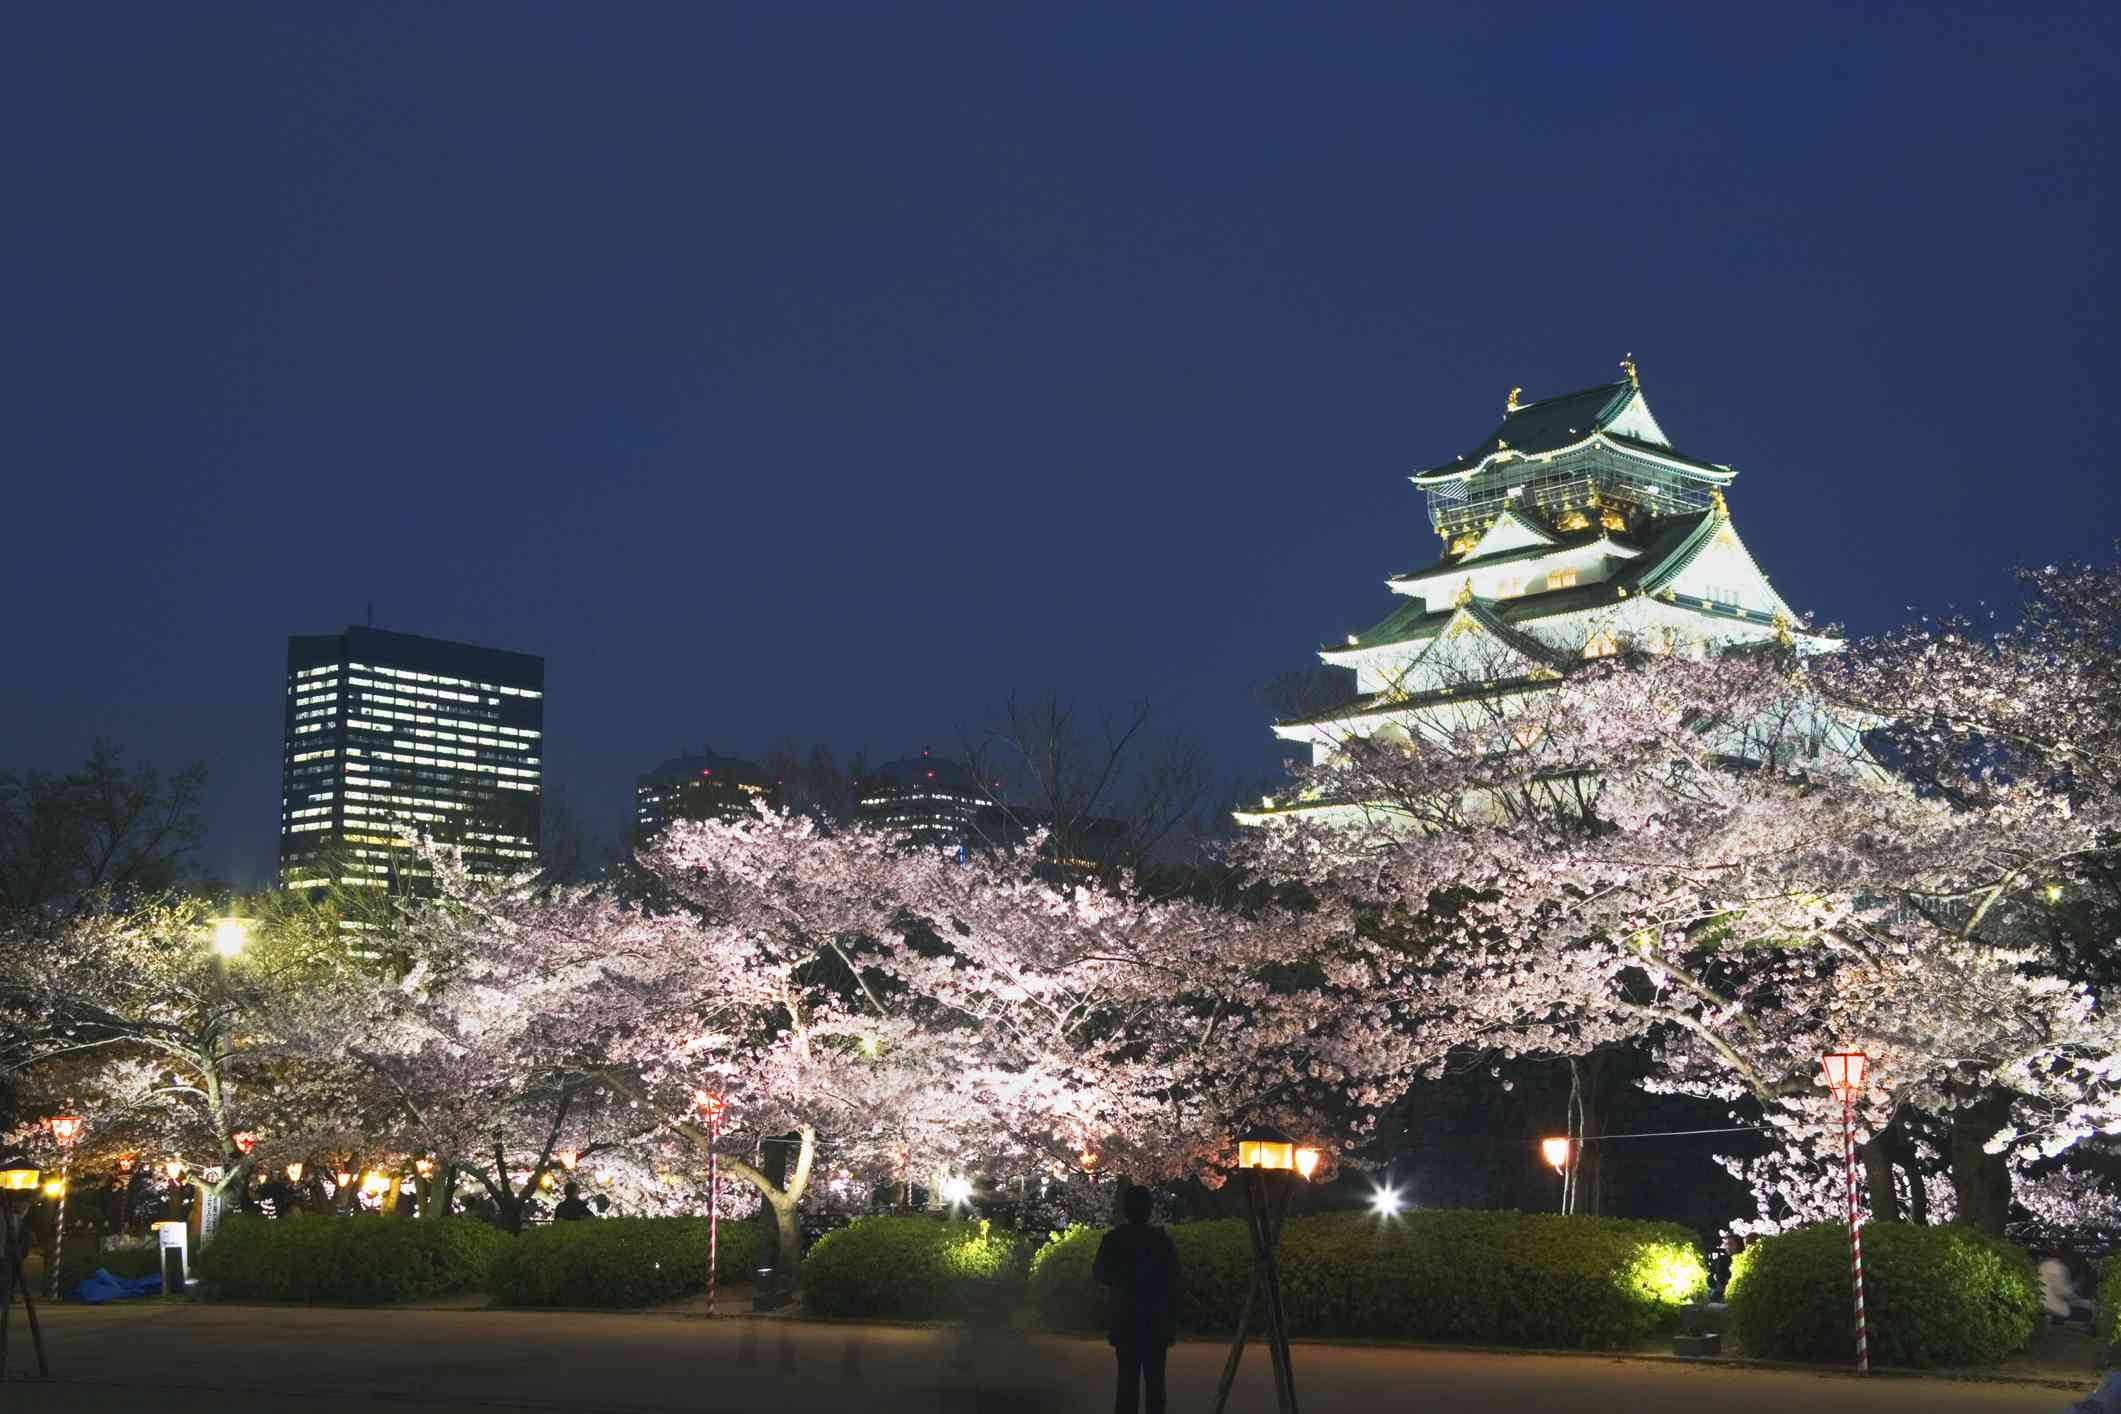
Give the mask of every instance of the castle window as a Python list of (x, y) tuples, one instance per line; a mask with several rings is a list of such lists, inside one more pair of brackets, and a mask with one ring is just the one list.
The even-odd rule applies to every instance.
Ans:
[(1611, 630), (1601, 630), (1593, 635), (1586, 644), (1583, 655), (1586, 659), (1595, 659), (1614, 655), (1618, 649), (1617, 641)]
[(1548, 589), (1556, 589), (1574, 586), (1578, 581), (1578, 572), (1571, 567), (1552, 571), (1547, 576), (1546, 583)]

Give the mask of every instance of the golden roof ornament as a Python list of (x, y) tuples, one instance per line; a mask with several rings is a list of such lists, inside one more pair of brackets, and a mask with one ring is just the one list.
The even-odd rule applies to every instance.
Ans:
[(1728, 517), (1728, 509), (1724, 494), (1721, 488), (1711, 488), (1710, 492), (1711, 508), (1717, 516)]
[(1506, 402), (1506, 412), (1513, 412), (1518, 410), (1520, 406), (1520, 396), (1523, 391), (1522, 386), (1516, 386), (1509, 391)]
[(1626, 374), (1628, 380), (1632, 386), (1640, 387), (1636, 364), (1630, 351), (1620, 362), (1620, 366)]
[(1454, 597), (1454, 606), (1462, 607), (1469, 603), (1474, 597), (1471, 580), (1468, 576), (1464, 581)]

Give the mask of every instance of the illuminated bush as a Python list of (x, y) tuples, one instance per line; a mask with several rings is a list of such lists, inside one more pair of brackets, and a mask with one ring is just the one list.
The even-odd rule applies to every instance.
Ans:
[[(706, 1290), (709, 1221), (703, 1217), (610, 1217), (535, 1227), (510, 1241), (493, 1266), (491, 1286), (496, 1302), (503, 1305), (634, 1308), (678, 1300)], [(718, 1225), (718, 1279), (723, 1285), (752, 1279), (765, 1245), (757, 1224), (724, 1220)]]
[(810, 1250), (801, 1269), (805, 1311), (814, 1315), (911, 1319), (935, 1319), (1000, 1307), (1014, 1300), (1019, 1269), (1014, 1243), (982, 1221), (946, 1221), (922, 1217), (872, 1216), (825, 1235)]
[[(1706, 1269), (1688, 1231), (1672, 1225), (1611, 1219), (1425, 1209), (1387, 1220), (1364, 1214), (1333, 1214), (1293, 1220), (1282, 1237), (1281, 1266), (1285, 1305), (1294, 1333), (1599, 1348), (1627, 1345), (1673, 1323), (1679, 1306), (1706, 1288)], [(1181, 1327), (1209, 1333), (1233, 1330), (1247, 1287), (1251, 1257), (1243, 1223), (1236, 1220), (1179, 1224), (1168, 1228), (1181, 1258)], [(1031, 1261), (1031, 1296), (1042, 1322), (1058, 1329), (1098, 1329), (1105, 1320), (1102, 1292), (1089, 1278), (1100, 1231), (1078, 1227), (1042, 1248)]]
[[(2029, 1258), (2015, 1247), (1966, 1227), (1871, 1223), (1862, 1229), (1870, 1358), (1879, 1364), (1917, 1366), (1991, 1363), (2025, 1346), (2036, 1329), (2041, 1306), (2039, 1281)], [(1846, 1228), (1838, 1224), (1818, 1224), (1764, 1240), (1737, 1256), (1729, 1289), (1730, 1329), (1749, 1356), (1852, 1363), (1853, 1323)]]

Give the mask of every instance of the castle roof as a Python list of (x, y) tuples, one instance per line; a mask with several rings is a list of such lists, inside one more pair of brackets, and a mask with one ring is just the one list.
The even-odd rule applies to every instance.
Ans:
[(1414, 483), (1426, 487), (1471, 476), (1499, 458), (1545, 456), (1579, 446), (1597, 436), (1625, 450), (1643, 453), (1702, 472), (1719, 481), (1728, 481), (1731, 468), (1675, 452), (1650, 412), (1639, 385), (1630, 378), (1513, 407), (1491, 434), (1467, 453), (1414, 474)]

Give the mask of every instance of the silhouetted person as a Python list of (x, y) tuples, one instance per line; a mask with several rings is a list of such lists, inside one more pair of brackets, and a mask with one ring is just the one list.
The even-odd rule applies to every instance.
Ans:
[(1166, 1232), (1149, 1224), (1153, 1196), (1145, 1187), (1133, 1186), (1122, 1197), (1125, 1223), (1104, 1235), (1095, 1259), (1092, 1276), (1111, 1290), (1109, 1339), (1117, 1356), (1116, 1414), (1136, 1414), (1141, 1405), (1141, 1386), (1146, 1381), (1148, 1414), (1164, 1414), (1166, 1407), (1166, 1355), (1176, 1333), (1179, 1272), (1176, 1248)]
[(578, 1185), (572, 1181), (565, 1185), (563, 1200), (555, 1207), (554, 1221), (567, 1222), (594, 1218), (596, 1214), (590, 1204), (579, 1196)]

